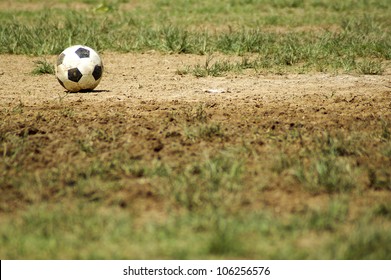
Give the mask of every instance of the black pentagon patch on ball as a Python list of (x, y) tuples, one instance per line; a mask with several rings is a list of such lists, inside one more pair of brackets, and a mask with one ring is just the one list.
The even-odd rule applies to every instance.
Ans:
[(74, 52), (81, 58), (88, 58), (90, 55), (90, 51), (87, 49), (81, 47), (81, 48), (78, 49)]
[(57, 66), (61, 65), (62, 64), (65, 57), (65, 55), (66, 54), (62, 53), (58, 56), (57, 61)]
[(78, 68), (73, 68), (68, 70), (68, 79), (72, 81), (77, 83), (82, 77), (82, 73), (80, 72)]
[(102, 66), (96, 65), (94, 68), (94, 70), (92, 74), (95, 80), (97, 80), (101, 78), (102, 74)]

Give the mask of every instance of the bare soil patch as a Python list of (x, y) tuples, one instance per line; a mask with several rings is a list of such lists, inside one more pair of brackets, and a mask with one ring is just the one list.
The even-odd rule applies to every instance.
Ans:
[[(102, 82), (94, 92), (86, 93), (67, 94), (52, 75), (31, 75), (36, 57), (5, 55), (0, 55), (0, 132), (5, 133), (26, 133), (34, 137), (36, 145), (24, 163), (26, 170), (39, 170), (57, 165), (59, 161), (71, 162), (73, 158), (71, 146), (78, 135), (85, 135), (90, 129), (121, 132), (117, 144), (126, 142), (136, 157), (174, 162), (178, 165), (192, 158), (196, 159), (202, 153), (240, 144), (245, 137), (257, 151), (265, 153), (268, 148), (257, 133), (261, 131), (284, 131), (294, 127), (302, 127), (314, 133), (337, 130), (369, 132), (379, 125), (379, 120), (391, 122), (391, 102), (390, 75), (368, 76), (318, 74), (304, 75), (263, 75), (248, 73), (218, 77), (197, 78), (191, 75), (177, 75), (177, 69), (203, 62), (206, 57), (190, 55), (163, 55), (152, 52), (144, 54), (120, 54), (106, 53), (102, 54), (105, 70)], [(305, 208), (320, 205), (322, 199), (294, 188), (266, 190), (251, 207), (267, 207), (276, 212), (299, 212)], [(222, 124), (226, 137), (216, 140), (193, 143), (184, 140), (181, 124), (197, 106), (204, 106), (210, 120)], [(160, 208), (161, 204), (151, 192), (149, 184), (142, 181), (137, 187), (116, 196), (123, 196), (124, 207), (130, 199), (135, 208), (151, 210), (155, 207)], [(386, 201), (389, 193), (370, 191), (362, 202), (379, 201), (379, 193)], [(102, 152), (101, 158), (110, 157), (118, 148), (108, 144), (99, 148)], [(17, 197), (10, 196), (14, 204), (17, 209), (21, 204)], [(50, 61), (54, 61), (56, 57), (46, 57)], [(3, 187), (3, 194), (11, 192)], [(75, 113), (77, 118), (70, 116)]]

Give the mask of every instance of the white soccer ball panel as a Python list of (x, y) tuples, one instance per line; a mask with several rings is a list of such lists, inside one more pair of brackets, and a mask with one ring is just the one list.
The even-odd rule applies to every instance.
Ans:
[(79, 65), (81, 61), (80, 57), (78, 57), (76, 53), (72, 52), (64, 52), (65, 56), (61, 65), (63, 65), (66, 70), (77, 67)]
[(77, 67), (82, 74), (85, 75), (92, 75), (92, 73), (96, 64), (95, 64), (91, 61), (88, 59), (82, 59), (78, 65)]
[(56, 68), (56, 75), (58, 80), (63, 87), (72, 92), (76, 92), (82, 90), (93, 90), (99, 83), (103, 73), (103, 64), (98, 54), (92, 49), (88, 47), (80, 45), (76, 45), (66, 49), (58, 56)]
[(102, 64), (101, 60), (99, 56), (96, 52), (92, 50), (90, 54), (90, 58), (91, 62), (95, 65), (102, 65)]

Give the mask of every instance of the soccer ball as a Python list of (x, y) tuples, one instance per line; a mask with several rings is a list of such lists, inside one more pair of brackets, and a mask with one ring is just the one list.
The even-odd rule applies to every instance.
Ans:
[(97, 87), (102, 77), (103, 71), (103, 65), (101, 59), (95, 50), (89, 47), (80, 45), (75, 45), (64, 50), (57, 58), (56, 71), (56, 76), (60, 84), (66, 89), (71, 92), (90, 91)]

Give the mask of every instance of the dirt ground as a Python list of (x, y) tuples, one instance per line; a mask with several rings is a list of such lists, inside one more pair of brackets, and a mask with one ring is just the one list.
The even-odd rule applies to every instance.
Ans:
[[(346, 126), (358, 119), (373, 116), (386, 118), (390, 116), (391, 69), (387, 69), (386, 74), (380, 76), (352, 75), (314, 74), (262, 75), (253, 72), (237, 74), (230, 74), (224, 77), (212, 77), (198, 78), (191, 75), (178, 75), (176, 71), (197, 64), (204, 65), (205, 56), (185, 55), (164, 55), (151, 52), (144, 54), (118, 54), (106, 53), (102, 54), (105, 69), (103, 79), (94, 92), (86, 93), (67, 94), (53, 75), (32, 75), (31, 72), (35, 66), (34, 62), (43, 58), (8, 55), (0, 55), (0, 86), (1, 108), (10, 108), (22, 102), (25, 106), (38, 109), (58, 101), (64, 96), (63, 102), (85, 107), (86, 113), (93, 112), (102, 107), (108, 108), (115, 105), (135, 107), (134, 114), (143, 113), (139, 104), (154, 104), (161, 109), (180, 103), (190, 104), (197, 103), (215, 104), (214, 117), (218, 118), (227, 114), (227, 107), (233, 116), (226, 120), (238, 121), (243, 120), (243, 116), (259, 111), (268, 111), (275, 116), (274, 120), (289, 123), (295, 120), (304, 120), (309, 123), (333, 124), (346, 121)], [(45, 57), (50, 62), (55, 62), (56, 57)]]
[[(192, 75), (178, 75), (176, 71), (190, 65), (203, 64), (206, 57), (191, 55), (165, 55), (152, 52), (143, 54), (124, 54), (102, 53), (105, 70), (102, 81), (94, 92), (67, 94), (53, 75), (31, 75), (37, 57), (7, 55), (0, 55), (0, 110), (3, 122), (2, 127), (11, 132), (31, 127), (42, 134), (42, 139), (45, 143), (45, 151), (39, 146), (40, 151), (27, 159), (32, 162), (25, 162), (26, 168), (44, 168), (56, 164), (63, 156), (65, 161), (73, 155), (62, 155), (61, 150), (66, 145), (66, 140), (91, 127), (106, 128), (111, 127), (126, 128), (133, 137), (134, 145), (133, 149), (141, 156), (162, 158), (180, 162), (184, 156), (195, 154), (201, 149), (207, 150), (209, 145), (217, 145), (212, 142), (206, 142), (199, 145), (188, 145), (179, 139), (175, 126), (163, 127), (159, 119), (167, 119), (174, 112), (191, 110), (203, 103), (211, 120), (222, 123), (230, 135), (221, 145), (234, 145), (240, 143), (244, 134), (249, 140), (256, 127), (267, 130), (300, 125), (306, 127), (307, 131), (321, 131), (337, 129), (351, 130), (357, 127), (363, 131), (378, 123), (380, 119), (391, 121), (391, 75), (388, 69), (385, 75), (377, 76), (317, 74), (261, 75), (253, 72), (217, 77), (198, 78)], [(298, 191), (296, 199), (290, 192), (275, 191), (266, 197), (264, 203), (273, 206), (276, 211), (281, 208), (292, 210), (305, 202), (317, 204), (319, 199)], [(78, 112), (77, 122), (65, 118), (57, 122), (59, 108), (67, 108)], [(385, 193), (371, 192), (375, 201)], [(13, 113), (18, 106), (23, 106), (23, 114)], [(57, 57), (45, 57), (49, 61), (54, 62)], [(35, 124), (36, 117), (40, 115), (40, 122)], [(259, 141), (254, 133), (254, 141)]]

